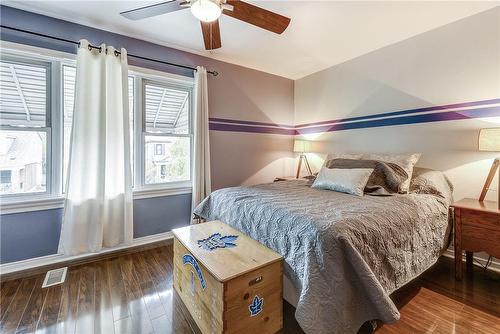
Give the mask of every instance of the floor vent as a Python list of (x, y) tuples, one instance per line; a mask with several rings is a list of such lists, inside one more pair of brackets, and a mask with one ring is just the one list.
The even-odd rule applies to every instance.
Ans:
[(60, 268), (48, 271), (46, 275), (43, 283), (42, 288), (48, 287), (59, 284), (63, 283), (65, 280), (67, 271), (67, 267), (63, 267), (65, 268)]

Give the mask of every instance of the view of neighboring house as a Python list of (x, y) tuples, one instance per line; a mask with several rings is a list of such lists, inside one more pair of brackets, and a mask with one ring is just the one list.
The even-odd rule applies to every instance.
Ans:
[(45, 155), (44, 157), (45, 134), (41, 133), (24, 131), (2, 131), (0, 134), (0, 164), (1, 168), (0, 173), (0, 190), (1, 194), (45, 191)]
[(42, 192), (46, 190), (46, 174), (47, 138), (47, 119), (46, 115), (47, 105), (47, 67), (33, 62), (22, 63), (4, 56), (0, 62), (0, 124), (3, 128), (0, 132), (0, 194), (18, 194), (34, 192)]

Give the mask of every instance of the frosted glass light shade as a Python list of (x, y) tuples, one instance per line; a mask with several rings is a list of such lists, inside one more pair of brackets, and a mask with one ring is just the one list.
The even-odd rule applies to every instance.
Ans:
[(303, 153), (307, 153), (311, 151), (311, 144), (309, 141), (305, 140), (295, 140), (294, 143), (294, 152)]
[(220, 4), (215, 0), (194, 0), (191, 5), (191, 12), (195, 17), (201, 21), (206, 22), (211, 22), (216, 20), (220, 17), (222, 10)]
[(500, 152), (500, 128), (491, 128), (487, 129), (481, 129), (479, 135), (479, 151), (485, 151)]

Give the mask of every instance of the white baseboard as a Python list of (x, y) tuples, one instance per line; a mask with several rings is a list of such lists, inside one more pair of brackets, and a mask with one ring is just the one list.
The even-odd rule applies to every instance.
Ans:
[(63, 254), (56, 254), (34, 258), (0, 265), (0, 274), (3, 275), (43, 266), (56, 264), (62, 262), (78, 260), (90, 258), (103, 255), (104, 254), (148, 244), (173, 238), (173, 235), (171, 231), (134, 239), (130, 244), (122, 245), (110, 248), (104, 249), (99, 252), (82, 254), (74, 256), (67, 256)]
[[(488, 268), (490, 270), (500, 273), (500, 263), (497, 259), (493, 258)], [(488, 258), (487, 257), (479, 256), (475, 255), (473, 259), (485, 266)], [(454, 253), (453, 249), (448, 248), (443, 255), (450, 258), (454, 258)], [(477, 265), (477, 263), (474, 264)]]

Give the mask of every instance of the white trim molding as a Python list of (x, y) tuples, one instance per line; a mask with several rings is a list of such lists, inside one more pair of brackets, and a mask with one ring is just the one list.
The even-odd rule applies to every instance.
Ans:
[(63, 254), (56, 254), (8, 263), (0, 265), (0, 274), (3, 275), (9, 274), (29, 269), (51, 265), (63, 262), (79, 260), (100, 256), (104, 254), (115, 252), (117, 251), (166, 240), (173, 239), (173, 235), (171, 231), (134, 239), (130, 244), (122, 245), (110, 248), (104, 249), (102, 251), (94, 253), (89, 253), (73, 256), (67, 256)]

